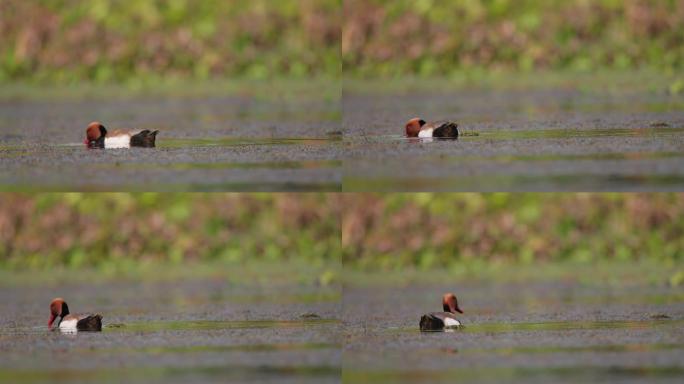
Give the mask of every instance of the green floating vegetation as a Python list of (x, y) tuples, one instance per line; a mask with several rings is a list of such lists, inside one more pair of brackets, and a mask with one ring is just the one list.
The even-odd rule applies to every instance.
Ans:
[(117, 324), (112, 327), (105, 327), (104, 332), (156, 332), (166, 330), (212, 330), (235, 329), (251, 329), (274, 328), (294, 328), (309, 327), (319, 325), (331, 325), (338, 324), (340, 320), (332, 319), (305, 319), (301, 320), (261, 320), (239, 321), (165, 321), (123, 324)]

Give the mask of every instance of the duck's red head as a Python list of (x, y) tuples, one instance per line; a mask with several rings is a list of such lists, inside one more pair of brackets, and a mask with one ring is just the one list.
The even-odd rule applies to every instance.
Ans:
[(57, 317), (62, 318), (70, 313), (66, 302), (61, 298), (54, 298), (50, 304), (50, 312), (51, 312), (48, 324), (48, 328), (52, 328), (54, 321)]
[(453, 293), (448, 293), (443, 295), (443, 310), (446, 312), (457, 313), (455, 312), (463, 313), (463, 311), (459, 308), (457, 298)]
[(107, 133), (106, 129), (101, 123), (97, 122), (93, 122), (88, 125), (86, 132), (86, 137), (84, 143), (90, 148), (104, 148), (104, 139)]
[(406, 134), (407, 137), (418, 137), (420, 131), (423, 125), (427, 124), (426, 123), (425, 121), (419, 118), (412, 118), (407, 122), (405, 126)]

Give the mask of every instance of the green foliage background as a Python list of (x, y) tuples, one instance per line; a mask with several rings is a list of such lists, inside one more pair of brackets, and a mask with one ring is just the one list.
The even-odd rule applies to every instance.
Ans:
[(446, 75), (465, 70), (495, 70), (530, 71), (544, 69), (582, 71), (592, 71), (603, 68), (622, 70), (647, 67), (662, 71), (682, 71), (684, 64), (684, 2), (677, 0), (488, 0), (453, 1), (449, 0), (345, 0), (342, 41), (343, 63), (346, 74), (373, 76), (393, 76), (411, 74), (427, 76)]
[(1, 0), (0, 5), (0, 82), (27, 79), (34, 81), (64, 83), (78, 81), (113, 82), (139, 78), (178, 78), (201, 79), (235, 76), (257, 79), (278, 77), (339, 76), (341, 69), (340, 56), (341, 0), (135, 0)]
[(183, 0), (2, 0), (0, 4), (0, 82), (23, 80), (63, 83), (79, 81), (118, 82), (138, 78), (170, 78), (205, 79), (219, 77), (239, 77), (258, 79), (278, 77), (340, 76), (343, 65), (345, 74), (367, 76), (392, 76), (414, 74), (425, 76), (451, 75), (465, 71), (488, 70), (533, 71), (541, 69), (587, 71), (602, 69), (627, 70), (646, 67), (665, 72), (680, 72), (684, 65), (684, 2), (677, 0), (477, 0), (463, 1), (441, 0), (205, 0), (201, 1)]
[(343, 265), (350, 268), (391, 270), (412, 267), (428, 269), (453, 266), (457, 264), (479, 264), (499, 263), (532, 264), (544, 261), (590, 263), (607, 260), (628, 263), (644, 260), (673, 264), (684, 262), (684, 194), (519, 194), (365, 194), (345, 195), (342, 230)]
[(684, 260), (684, 194), (467, 194), (398, 193), (390, 194), (249, 194), (65, 193), (18, 194), (8, 193), (0, 198), (0, 267), (8, 270), (94, 267), (114, 265), (124, 266), (147, 262), (174, 265), (197, 263), (301, 262), (316, 265), (342, 262), (345, 268), (390, 270), (411, 267), (430, 269), (458, 265), (497, 264), (534, 264), (540, 262), (564, 262), (591, 263), (599, 261), (630, 263), (647, 260), (667, 265), (681, 264)]
[(339, 218), (339, 198), (334, 194), (156, 194), (99, 193), (77, 194), (42, 193), (38, 194), (3, 194), (0, 200), (0, 267), (7, 269), (46, 269), (60, 267), (134, 266), (141, 262), (157, 262), (168, 265), (201, 262), (248, 263), (252, 261), (275, 262), (297, 261), (314, 265), (338, 263), (341, 257)]

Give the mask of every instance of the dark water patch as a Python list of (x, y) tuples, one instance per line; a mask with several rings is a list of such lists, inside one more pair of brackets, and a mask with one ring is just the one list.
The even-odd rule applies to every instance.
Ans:
[[(145, 186), (141, 186), (136, 184), (117, 186), (109, 186), (105, 185), (101, 186), (85, 187), (82, 191), (105, 192), (111, 190), (111, 188), (122, 188), (127, 191), (152, 192), (199, 192), (203, 191), (210, 192), (230, 191), (237, 192), (276, 192), (280, 191), (301, 192), (335, 192), (341, 190), (341, 184), (336, 182), (308, 183), (310, 182), (255, 182), (251, 183), (247, 182), (242, 183), (237, 182), (233, 183), (216, 183), (212, 184), (194, 183), (185, 185), (169, 184), (149, 184)], [(55, 191), (65, 191), (65, 188), (56, 188)], [(78, 187), (74, 190), (81, 190)]]
[(649, 354), (656, 351), (684, 350), (684, 345), (680, 344), (664, 343), (636, 343), (634, 344), (610, 344), (594, 345), (572, 346), (551, 345), (533, 346), (519, 346), (484, 348), (428, 348), (420, 350), (415, 350), (415, 354), (421, 354), (427, 357), (431, 356), (454, 355), (464, 356), (477, 355), (489, 356), (493, 355), (514, 356), (518, 356), (522, 354), (539, 354), (544, 355), (554, 353), (579, 353), (579, 354), (591, 352), (608, 353), (640, 353)]
[(435, 370), (365, 370), (345, 369), (342, 374), (342, 383), (412, 382), (452, 382), (456, 380), (466, 382), (472, 381), (483, 382), (498, 382), (509, 381), (532, 382), (569, 382), (610, 381), (631, 379), (636, 380), (665, 379), (672, 379), (684, 376), (684, 368), (676, 366), (646, 366), (624, 367), (584, 366), (575, 366), (571, 367), (477, 367)]
[(96, 166), (103, 169), (122, 168), (145, 169), (149, 170), (161, 167), (168, 170), (174, 170), (179, 171), (199, 169), (202, 170), (242, 169), (298, 169), (339, 168), (342, 164), (341, 160), (312, 160), (308, 161), (283, 161), (235, 163), (227, 162), (216, 162), (206, 163), (208, 162), (157, 164), (141, 164), (129, 163), (107, 164), (97, 164)]
[(322, 317), (315, 313), (305, 313), (301, 315), (300, 314), (300, 318), (307, 319), (319, 319)]
[(103, 192), (119, 191), (136, 192), (217, 192), (225, 191), (242, 192), (277, 192), (281, 191), (300, 192), (334, 192), (341, 191), (341, 184), (336, 182), (311, 183), (285, 182), (243, 182), (245, 183), (237, 182), (233, 183), (223, 183), (205, 184), (201, 183), (183, 184), (156, 184), (152, 183), (144, 185), (136, 184), (113, 184), (83, 185), (74, 186), (66, 184), (62, 185), (6, 185), (0, 184), (0, 192)]
[(340, 367), (321, 365), (317, 366), (295, 365), (282, 366), (267, 364), (252, 366), (226, 364), (219, 366), (195, 366), (133, 367), (127, 366), (115, 368), (81, 369), (22, 370), (0, 369), (0, 380), (4, 382), (15, 383), (62, 382), (66, 383), (97, 382), (161, 382), (190, 382), (197, 381), (224, 382), (264, 381), (283, 382), (319, 382), (323, 380), (334, 382), (339, 381)]
[(239, 352), (252, 352), (256, 353), (263, 352), (313, 351), (327, 349), (340, 349), (342, 345), (335, 343), (277, 343), (263, 344), (243, 344), (221, 345), (167, 345), (131, 347), (109, 347), (105, 349), (95, 350), (91, 348), (84, 349), (74, 346), (69, 349), (75, 354), (83, 354), (85, 355), (99, 353), (108, 354), (124, 354), (128, 355), (136, 353), (142, 353), (148, 355), (175, 354), (192, 354), (205, 352), (214, 353)]
[(684, 349), (684, 345), (678, 344), (657, 343), (653, 344), (643, 343), (641, 344), (620, 344), (598, 345), (574, 346), (559, 346), (555, 345), (537, 346), (520, 346), (500, 348), (482, 349), (464, 349), (461, 353), (466, 353), (470, 354), (481, 353), (487, 354), (494, 353), (508, 355), (523, 353), (530, 354), (540, 354), (566, 352), (582, 353), (587, 352), (641, 352), (648, 353), (661, 350), (675, 350)]
[(449, 176), (429, 178), (419, 176), (411, 178), (364, 178), (349, 176), (343, 177), (343, 190), (360, 192), (381, 191), (387, 192), (392, 191), (402, 192), (417, 191), (503, 191), (569, 191), (573, 190), (592, 191), (650, 191), (654, 188), (665, 191), (678, 191), (684, 188), (684, 175), (671, 174), (667, 175), (606, 175), (573, 174), (567, 175), (530, 176), (526, 175), (502, 175), (449, 177)]

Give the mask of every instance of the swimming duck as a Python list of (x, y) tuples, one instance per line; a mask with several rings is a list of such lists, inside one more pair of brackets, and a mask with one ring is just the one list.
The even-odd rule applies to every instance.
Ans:
[(443, 308), (444, 312), (434, 312), (423, 315), (420, 320), (420, 331), (440, 331), (446, 329), (459, 329), (463, 324), (456, 318), (455, 313), (457, 312), (462, 314), (464, 312), (459, 308), (456, 296), (452, 293), (447, 293), (443, 295)]
[(99, 122), (91, 122), (86, 129), (86, 136), (84, 143), (90, 148), (104, 148), (108, 149), (119, 148), (142, 147), (155, 147), (155, 142), (158, 131), (142, 130), (117, 130), (110, 132)]
[(441, 122), (426, 122), (425, 120), (416, 117), (409, 120), (405, 126), (406, 136), (410, 138), (446, 138), (457, 139), (459, 134), (457, 123), (445, 121)]
[[(55, 298), (50, 304), (50, 311), (51, 313), (48, 324), (48, 329), (53, 330), (59, 328), (60, 331), (65, 332), (88, 331), (101, 331), (102, 327), (102, 316), (98, 314), (92, 315), (74, 314), (70, 314), (67, 303), (61, 298)], [(53, 325), (56, 319), (58, 320), (54, 328)]]

